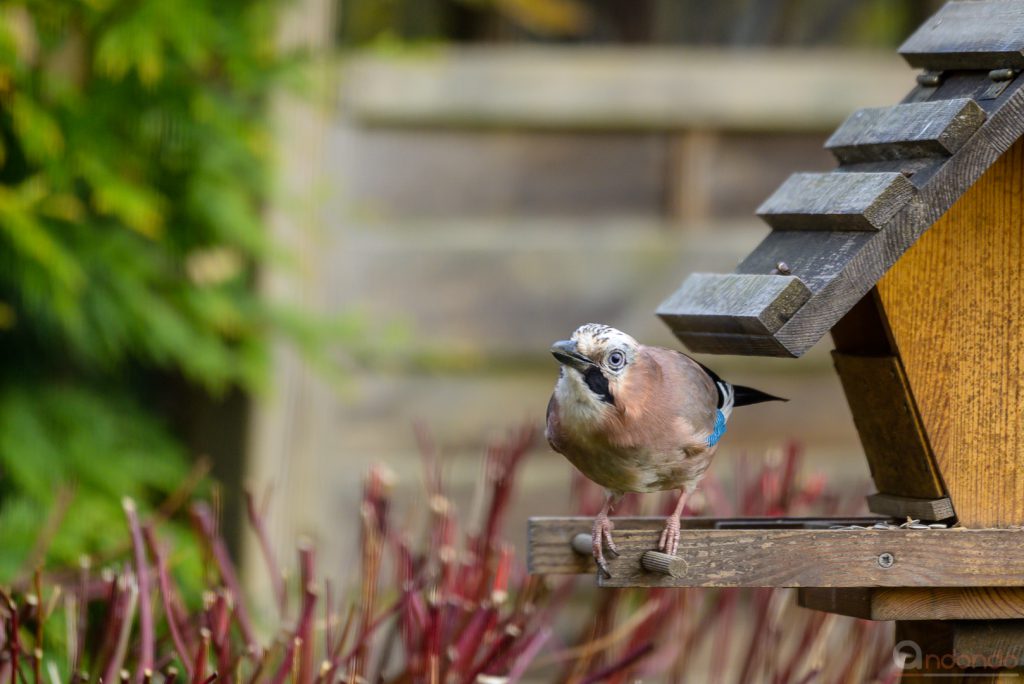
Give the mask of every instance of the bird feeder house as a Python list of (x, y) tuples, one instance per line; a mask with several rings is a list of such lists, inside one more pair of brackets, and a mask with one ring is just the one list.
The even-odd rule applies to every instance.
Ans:
[[(837, 520), (684, 520), (677, 557), (654, 553), (662, 520), (617, 519), (616, 540), (622, 555), (611, 562), (612, 578), (597, 578), (602, 586), (713, 587), (800, 587), (800, 602), (807, 607), (877, 620), (898, 620), (898, 635), (924, 630), (945, 634), (952, 653), (1023, 643), (1024, 580), (1024, 224), (1024, 3), (1011, 0), (966, 0), (947, 3), (900, 47), (899, 53), (917, 70), (916, 84), (899, 105), (855, 111), (825, 142), (839, 164), (831, 173), (794, 173), (756, 212), (773, 230), (730, 274), (693, 274), (662, 305), (657, 313), (691, 352), (798, 357), (831, 332), (834, 360), (877, 490), (867, 502), (879, 521), (920, 520), (914, 529), (833, 529)], [(548, 518), (530, 520), (531, 570), (540, 573), (583, 573), (595, 570), (586, 542), (590, 519)]]

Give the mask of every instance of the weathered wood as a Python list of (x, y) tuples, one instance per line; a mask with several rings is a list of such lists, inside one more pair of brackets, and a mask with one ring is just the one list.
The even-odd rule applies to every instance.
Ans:
[(899, 52), (911, 66), (935, 70), (976, 69), (988, 70), (1006, 67), (1024, 68), (1024, 5), (1016, 0), (972, 0), (946, 3), (943, 7), (912, 34), (899, 48)]
[(800, 588), (798, 595), (799, 605), (811, 609), (877, 621), (900, 620), (1004, 620), (1024, 618), (1024, 587), (984, 587), (954, 588), (936, 587), (932, 588)]
[[(875, 485), (881, 493), (929, 500), (945, 497), (944, 489), (899, 359), (893, 356), (859, 356), (835, 351), (833, 359), (863, 447)], [(906, 514), (893, 513), (901, 518)]]
[(790, 176), (777, 191), (757, 209), (756, 214), (776, 230), (803, 230), (834, 231), (851, 230), (878, 231), (914, 196), (915, 188), (901, 173), (796, 173)]
[[(693, 49), (577, 46), (468, 46), (410, 52), (369, 50), (345, 61), (340, 87), (343, 106), (360, 124), (423, 127), (483, 127), (548, 129), (635, 130), (828, 131), (859, 105), (892, 102), (901, 98), (911, 80), (900, 59), (889, 51), (817, 49), (811, 55), (807, 51), (765, 50)], [(755, 74), (739, 87), (722, 87), (741, 74)]]
[[(735, 270), (739, 273), (766, 273), (781, 259), (812, 289), (813, 297), (773, 336), (789, 356), (800, 356), (811, 347), (857, 303), (929, 226), (939, 219), (1024, 132), (1024, 91), (1017, 80), (988, 111), (987, 121), (955, 155), (928, 175), (918, 188), (918, 194), (882, 230), (875, 233), (803, 233), (774, 230)], [(979, 88), (986, 78), (982, 73), (949, 79), (959, 89), (973, 79)], [(766, 353), (777, 354), (774, 348)]]
[[(954, 510), (949, 497), (931, 498), (916, 498), (877, 493), (866, 496), (869, 510), (874, 513), (890, 516), (899, 519), (910, 518), (928, 522), (946, 520), (954, 516)], [(893, 452), (893, 458), (900, 458), (900, 452)], [(935, 476), (934, 471), (930, 471), (927, 476)]]
[(957, 621), (953, 627), (953, 659), (972, 668), (998, 669), (1019, 667), (1024, 661), (1024, 620), (990, 622), (974, 621)]
[(1024, 211), (1024, 142), (1017, 141), (895, 265), (878, 284), (879, 295), (937, 463), (960, 522), (969, 528), (1024, 524), (1024, 403), (1020, 391), (1021, 368), (1024, 363)]
[[(593, 518), (576, 516), (572, 517), (535, 517), (530, 520), (528, 531), (530, 562), (544, 568), (544, 574), (578, 574), (582, 572), (593, 572), (596, 568), (592, 561), (590, 536)], [(685, 517), (681, 521), (682, 529), (827, 529), (834, 525), (851, 525), (870, 526), (885, 519), (878, 517), (829, 518), (730, 518), (726, 519)], [(665, 522), (664, 517), (629, 517), (614, 519), (616, 524), (624, 529), (656, 531), (660, 534)]]
[(695, 273), (690, 275), (676, 292), (661, 304), (657, 314), (663, 318), (670, 317), (673, 325), (687, 331), (752, 335), (769, 335), (780, 328), (810, 296), (809, 290), (799, 278), (789, 275), (729, 275)]
[(847, 164), (922, 157), (949, 156), (956, 152), (964, 143), (984, 122), (986, 112), (972, 99), (959, 98), (951, 100), (929, 101), (896, 105), (891, 107), (861, 109), (851, 114), (827, 141), (825, 145), (841, 163)]
[(757, 356), (791, 356), (788, 349), (771, 336), (763, 336), (701, 332), (691, 331), (677, 320), (673, 315), (659, 312), (658, 316), (664, 321), (676, 336), (689, 350), (695, 353), (726, 354)]
[[(616, 521), (615, 541), (620, 555), (609, 560), (612, 578), (598, 578), (601, 586), (697, 587), (870, 587), (874, 586), (923, 587), (1024, 586), (1024, 531), (1019, 529), (971, 530), (962, 529), (922, 530), (697, 529), (688, 526), (681, 530), (679, 549), (670, 569), (671, 575), (653, 574), (642, 569), (642, 553), (656, 549), (663, 521), (645, 521), (642, 527), (626, 519)], [(571, 551), (571, 539), (590, 523), (588, 519), (534, 519), (529, 520), (529, 566), (531, 573), (544, 574), (593, 572), (593, 560)]]

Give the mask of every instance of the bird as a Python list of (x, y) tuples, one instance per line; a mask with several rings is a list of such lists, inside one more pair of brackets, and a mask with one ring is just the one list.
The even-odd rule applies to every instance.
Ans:
[(700, 362), (677, 350), (640, 344), (633, 337), (608, 325), (589, 323), (576, 328), (570, 339), (555, 342), (549, 350), (561, 366), (559, 376), (547, 407), (545, 436), (553, 450), (565, 456), (582, 474), (605, 489), (604, 505), (592, 525), (593, 556), (602, 574), (611, 578), (603, 547), (617, 557), (610, 514), (625, 493), (679, 490), (679, 497), (661, 535), (658, 549), (675, 557), (680, 535), (680, 519), (687, 500), (710, 466), (734, 407), (769, 401), (787, 401), (753, 388), (730, 384)]

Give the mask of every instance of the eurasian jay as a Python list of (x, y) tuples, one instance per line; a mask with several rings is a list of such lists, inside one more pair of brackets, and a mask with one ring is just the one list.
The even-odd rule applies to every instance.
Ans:
[(663, 530), (658, 548), (670, 556), (676, 554), (680, 533), (680, 517), (687, 501), (710, 464), (734, 407), (780, 399), (751, 388), (732, 385), (701, 364), (679, 351), (639, 344), (633, 337), (607, 325), (587, 324), (578, 328), (570, 339), (554, 343), (550, 350), (562, 367), (547, 408), (546, 437), (552, 448), (566, 457), (579, 471), (606, 490), (604, 506), (592, 525), (593, 555), (601, 571), (610, 576), (603, 552), (604, 545), (617, 556), (611, 533), (614, 527), (608, 516), (625, 492), (680, 491), (679, 499)]

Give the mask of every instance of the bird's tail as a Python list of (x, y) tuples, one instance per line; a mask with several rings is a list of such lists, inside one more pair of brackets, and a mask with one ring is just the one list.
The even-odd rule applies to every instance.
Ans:
[(771, 401), (788, 401), (788, 399), (774, 396), (753, 388), (737, 385), (733, 385), (734, 397), (734, 406), (742, 406)]

